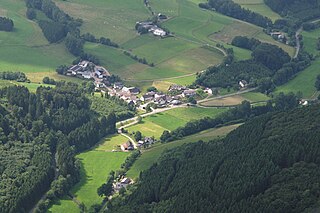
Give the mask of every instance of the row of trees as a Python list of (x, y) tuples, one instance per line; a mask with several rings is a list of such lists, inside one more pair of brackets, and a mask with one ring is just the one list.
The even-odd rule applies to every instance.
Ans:
[(319, 208), (320, 184), (318, 176), (320, 172), (320, 146), (318, 142), (320, 138), (319, 118), (320, 120), (319, 106), (314, 106), (283, 112), (269, 113), (247, 122), (231, 133), (225, 139), (208, 143), (200, 142), (181, 146), (164, 153), (158, 162), (149, 169), (141, 174), (137, 189), (122, 199), (118, 198), (109, 201), (107, 212), (190, 212), (314, 212)]
[(4, 72), (0, 72), (0, 79), (7, 80), (14, 80), (20, 82), (25, 82), (29, 81), (26, 76), (25, 73), (21, 72), (14, 72), (10, 71), (6, 71)]
[(272, 21), (268, 18), (257, 13), (251, 11), (247, 9), (242, 8), (239, 4), (235, 3), (231, 0), (209, 0), (208, 3), (200, 3), (199, 6), (203, 8), (209, 9), (213, 9), (220, 13), (238, 19), (254, 24), (261, 27), (265, 28), (269, 26), (272, 26)]
[(120, 46), (116, 43), (111, 41), (109, 38), (101, 37), (99, 39), (95, 38), (95, 36), (89, 33), (85, 33), (87, 34), (84, 34), (80, 37), (84, 40), (90, 42), (103, 44), (104, 45), (113, 47), (117, 48)]
[(0, 17), (0, 31), (5, 31), (9, 32), (13, 30), (14, 26), (14, 24), (13, 20), (9, 19), (11, 18), (4, 17)]
[(153, 67), (155, 66), (154, 63), (150, 63), (144, 58), (140, 58), (136, 55), (133, 55), (129, 52), (127, 51), (122, 52), (125, 54), (123, 55), (125, 55), (142, 64), (149, 65), (147, 66)]

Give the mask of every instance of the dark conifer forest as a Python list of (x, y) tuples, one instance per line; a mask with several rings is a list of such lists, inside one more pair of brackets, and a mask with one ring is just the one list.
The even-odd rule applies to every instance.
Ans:
[(27, 88), (18, 86), (0, 89), (0, 163), (0, 175), (1, 179), (0, 186), (0, 212), (27, 212), (40, 198), (49, 188), (52, 181), (55, 180), (51, 188), (52, 192), (48, 200), (63, 196), (78, 179), (79, 175), (78, 166), (74, 157), (76, 153), (82, 151), (91, 147), (107, 134), (115, 132), (115, 128), (116, 116), (111, 111), (107, 117), (101, 116), (90, 109), (91, 103), (84, 93), (84, 89), (76, 84), (68, 83), (60, 83), (54, 88), (39, 87), (36, 94), (30, 93)]
[(111, 212), (310, 212), (319, 210), (320, 182), (319, 178), (320, 170), (320, 116), (319, 105), (310, 107), (266, 114), (252, 120), (243, 125), (231, 133), (223, 140), (212, 141), (208, 143), (200, 142), (176, 148), (165, 153), (158, 164), (153, 165), (151, 169), (142, 173), (140, 177), (140, 182), (136, 190), (124, 199), (116, 199), (110, 202)]

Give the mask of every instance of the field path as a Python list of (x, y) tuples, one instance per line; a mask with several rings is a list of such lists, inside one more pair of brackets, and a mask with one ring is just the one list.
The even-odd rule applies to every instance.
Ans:
[(301, 48), (300, 37), (300, 35), (303, 29), (302, 26), (296, 31), (295, 35), (296, 43), (296, 51), (294, 57), (295, 58), (297, 58)]

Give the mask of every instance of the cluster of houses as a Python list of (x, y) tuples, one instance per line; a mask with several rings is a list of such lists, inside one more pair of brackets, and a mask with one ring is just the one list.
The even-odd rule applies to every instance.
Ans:
[(137, 146), (137, 148), (141, 148), (143, 147), (145, 148), (155, 143), (157, 141), (153, 138), (155, 137), (146, 137), (142, 140), (138, 141)]
[(144, 21), (142, 22), (138, 22), (135, 24), (139, 27), (136, 27), (141, 30), (139, 30), (140, 32), (143, 31), (148, 32), (154, 34), (152, 35), (163, 37), (167, 36), (167, 32), (161, 28), (157, 26), (157, 25), (150, 21)]
[(105, 79), (109, 79), (107, 78), (110, 77), (110, 74), (104, 67), (95, 65), (94, 63), (87, 61), (82, 61), (77, 64), (70, 67), (67, 71), (67, 75), (69, 76), (78, 77), (86, 79), (94, 79), (100, 82), (101, 82)]
[(70, 67), (67, 71), (67, 75), (70, 76), (77, 77), (89, 80), (94, 80), (94, 84), (97, 90), (98, 89), (107, 88), (107, 85), (111, 85), (110, 84), (108, 80), (111, 75), (107, 69), (101, 66), (98, 66), (91, 62), (87, 61), (82, 61), (77, 64)]

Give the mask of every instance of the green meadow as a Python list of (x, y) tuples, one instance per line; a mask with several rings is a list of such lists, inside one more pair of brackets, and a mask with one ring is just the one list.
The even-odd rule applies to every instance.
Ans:
[(222, 128), (212, 129), (206, 130), (197, 134), (186, 137), (180, 140), (174, 141), (169, 143), (161, 144), (157, 144), (149, 149), (144, 151), (143, 151), (142, 155), (138, 158), (130, 169), (127, 173), (127, 176), (135, 179), (139, 177), (140, 172), (145, 170), (149, 168), (155, 163), (156, 163), (159, 158), (164, 151), (170, 149), (180, 146), (184, 144), (197, 142), (197, 141), (201, 140), (207, 142), (216, 138), (224, 136), (230, 132), (238, 127), (240, 125), (230, 125), (232, 126), (220, 127)]
[(188, 122), (192, 120), (200, 119), (206, 117), (215, 117), (228, 109), (220, 108), (205, 108), (189, 107), (187, 108), (178, 108), (170, 110), (143, 118), (141, 123), (131, 126), (127, 129), (130, 133), (134, 132), (139, 131), (145, 136), (153, 136), (158, 139), (159, 139), (161, 135), (164, 130), (169, 130), (171, 131), (179, 127), (184, 126)]
[[(121, 165), (125, 160), (129, 153), (119, 152), (111, 152), (113, 147), (126, 141), (123, 136), (115, 135), (107, 137), (101, 141), (101, 143), (91, 150), (81, 153), (76, 156), (80, 161), (81, 165), (80, 172), (81, 177), (79, 182), (72, 188), (71, 192), (79, 202), (84, 203), (84, 204), (88, 210), (93, 204), (102, 204), (103, 197), (99, 197), (97, 193), (97, 188), (101, 186), (106, 180), (109, 174), (112, 170), (115, 171), (119, 169)], [(49, 210), (49, 212), (56, 213), (64, 212), (65, 209), (68, 213), (68, 208), (74, 208), (69, 206), (70, 204), (70, 200), (60, 200), (58, 203), (53, 205)]]
[(24, 1), (18, 0), (11, 0), (9, 1), (0, 1), (1, 14), (10, 18), (13, 19), (15, 27), (13, 32), (0, 32), (0, 71), (22, 71), (28, 73), (54, 72), (57, 66), (64, 64), (70, 64), (73, 58), (66, 50), (63, 44), (49, 44), (44, 37), (41, 30), (35, 22), (28, 20), (25, 16), (26, 9)]
[(57, 201), (48, 211), (48, 213), (80, 213), (80, 210), (76, 203), (74, 202), (69, 198), (65, 198), (65, 199)]
[(281, 16), (273, 11), (265, 4), (263, 0), (234, 0), (234, 2), (239, 4), (243, 7), (255, 12), (260, 13), (260, 14), (269, 18), (274, 22), (276, 20), (281, 18)]
[(320, 29), (319, 29), (309, 32), (304, 32), (302, 33), (303, 37), (303, 41), (304, 47), (307, 52), (311, 53), (316, 56), (316, 60), (312, 62), (311, 66), (304, 70), (300, 72), (291, 80), (287, 83), (277, 88), (275, 92), (278, 93), (282, 92), (287, 93), (292, 92), (296, 93), (300, 91), (301, 92), (302, 92), (304, 98), (317, 98), (318, 94), (314, 85), (315, 85), (316, 78), (320, 73), (319, 66), (320, 68), (320, 60), (318, 56), (319, 56), (320, 51), (317, 50), (317, 40), (320, 34)]

